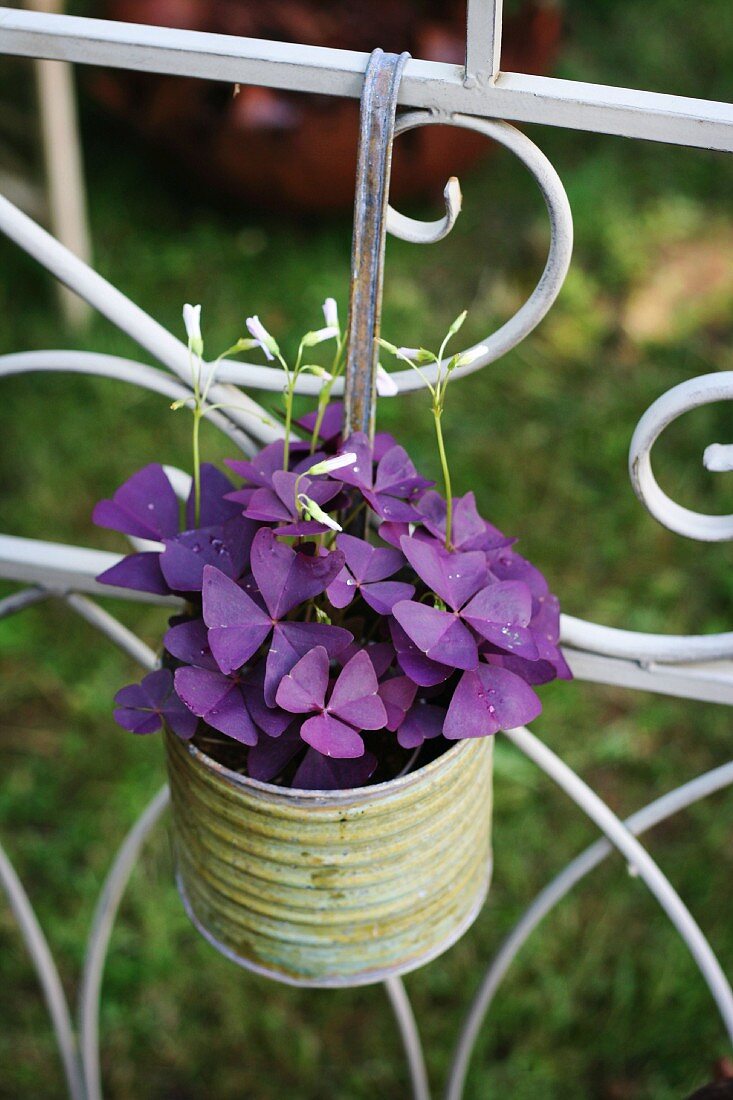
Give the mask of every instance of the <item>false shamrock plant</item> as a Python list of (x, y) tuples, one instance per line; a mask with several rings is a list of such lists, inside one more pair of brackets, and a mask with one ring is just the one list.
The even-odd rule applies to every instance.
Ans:
[[(192, 361), (193, 397), (181, 403), (193, 412), (193, 471), (188, 499), (181, 506), (163, 466), (152, 464), (137, 472), (94, 512), (95, 522), (147, 543), (100, 576), (103, 583), (177, 597), (181, 606), (164, 637), (161, 668), (116, 695), (115, 719), (133, 733), (148, 734), (163, 727), (252, 779), (307, 789), (337, 789), (388, 780), (440, 754), (458, 739), (484, 736), (531, 721), (542, 709), (535, 687), (570, 673), (559, 649), (559, 604), (541, 573), (514, 549), (514, 542), (478, 514), (473, 492), (454, 498), (442, 425), (448, 383), (454, 370), (470, 362), (480, 349), (446, 358), (447, 346), (464, 321), (464, 313), (451, 326), (438, 352), (382, 345), (421, 374), (430, 395), (444, 493), (418, 473), (405, 449), (387, 433), (342, 435), (342, 405), (330, 401), (333, 385), (344, 372), (345, 340), (333, 298), (324, 303), (325, 326), (305, 334), (291, 364), (256, 315), (246, 320), (248, 333), (219, 358), (258, 348), (284, 369), (283, 436), (249, 459), (226, 461), (238, 484), (199, 457), (199, 423), (216, 407), (207, 400), (218, 362), (204, 364), (199, 306), (183, 309)], [(295, 383), (304, 371), (320, 377), (322, 386), (316, 408), (297, 422), (294, 418)], [(378, 392), (396, 393), (395, 381), (380, 367)], [(315, 349), (331, 344), (327, 366), (315, 362)], [(366, 537), (355, 535), (354, 519), (367, 516)]]

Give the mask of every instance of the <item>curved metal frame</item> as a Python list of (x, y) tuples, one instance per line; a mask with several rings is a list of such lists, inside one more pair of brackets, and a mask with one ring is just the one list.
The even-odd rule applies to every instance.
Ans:
[[(564, 762), (527, 729), (508, 731), (507, 738), (573, 799), (606, 836), (573, 860), (535, 899), (502, 945), (488, 969), (462, 1027), (446, 1088), (446, 1100), (460, 1100), (475, 1040), (500, 983), (524, 942), (554, 905), (614, 849), (620, 852), (654, 895), (692, 953), (733, 1042), (733, 991), (701, 929), (636, 835), (709, 794), (733, 784), (733, 762), (682, 785), (622, 822)], [(421, 125), (446, 124), (475, 129), (510, 149), (531, 170), (543, 194), (552, 226), (548, 260), (537, 287), (519, 312), (484, 342), (485, 351), (456, 377), (480, 368), (516, 346), (547, 313), (562, 286), (572, 252), (572, 217), (560, 178), (537, 146), (486, 106), (495, 87), (499, 103), (508, 102), (498, 69), (501, 23), (501, 0), (469, 0), (469, 55), (460, 95), (452, 74), (429, 62), (409, 62), (399, 101), (421, 107), (398, 118), (395, 134)], [(169, 797), (165, 788), (158, 793), (123, 840), (100, 893), (88, 940), (79, 999), (79, 1047), (54, 961), (29, 899), (7, 856), (0, 847), (0, 883), (8, 897), (46, 998), (72, 1100), (101, 1100), (98, 1045), (99, 1004), (105, 957), (118, 907), (143, 844), (164, 811)], [(0, 376), (41, 371), (75, 371), (125, 381), (178, 400), (191, 394), (190, 360), (184, 344), (0, 196), (0, 230), (153, 355), (165, 371), (114, 356), (53, 350), (0, 356)], [(563, 648), (575, 673), (588, 679), (733, 704), (733, 632), (704, 636), (663, 636), (615, 629), (564, 615), (562, 621)], [(62, 47), (72, 59), (180, 72), (220, 79), (233, 55), (213, 36), (139, 28), (52, 16), (31, 17), (0, 8), (6, 51), (29, 55)], [(729, 147), (733, 115), (725, 106), (640, 93), (629, 107), (618, 94), (601, 106), (597, 92), (580, 84), (577, 122), (571, 97), (553, 81), (521, 85), (514, 94), (529, 103), (515, 116), (697, 145), (703, 132), (713, 134), (715, 147)], [(27, 564), (29, 540), (0, 539), (0, 575), (32, 585), (0, 601), (0, 619), (49, 598), (58, 598), (145, 668), (155, 667), (156, 655), (127, 628), (81, 592), (95, 592), (93, 577), (100, 556), (87, 550), (38, 543), (32, 565)], [(690, 408), (733, 397), (733, 374), (715, 374), (681, 384), (655, 402), (639, 422), (629, 451), (632, 486), (650, 512), (673, 531), (703, 541), (733, 540), (733, 516), (710, 517), (683, 509), (662, 492), (651, 471), (651, 447), (667, 425)], [(365, 68), (335, 51), (312, 51), (263, 43), (260, 62), (242, 45), (235, 59), (252, 82), (354, 95), (340, 80)], [(246, 453), (276, 435), (255, 403), (232, 384), (279, 391), (283, 377), (269, 368), (243, 363), (220, 364), (211, 396), (228, 407), (210, 414), (212, 422)], [(414, 1100), (429, 1100), (430, 1091), (417, 1025), (402, 982), (395, 978), (385, 984), (407, 1059)], [(387, 209), (386, 231), (415, 243), (433, 243), (449, 233), (461, 209), (460, 187), (451, 179), (445, 189), (446, 216), (428, 224)], [(421, 381), (409, 370), (393, 375), (401, 392), (415, 388)], [(725, 446), (708, 463), (710, 469), (729, 468)], [(320, 381), (304, 375), (300, 392), (317, 393)], [(476, 114), (459, 113), (469, 102), (477, 105)], [(201, 65), (189, 70), (192, 57)]]

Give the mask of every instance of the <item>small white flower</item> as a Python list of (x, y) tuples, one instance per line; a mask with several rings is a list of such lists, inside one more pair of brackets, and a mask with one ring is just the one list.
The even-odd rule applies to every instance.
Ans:
[(339, 329), (338, 307), (336, 301), (333, 297), (328, 297), (323, 304), (323, 312), (326, 325), (334, 328)]
[(306, 333), (302, 340), (303, 347), (312, 347), (325, 341), (334, 338), (338, 338), (339, 334), (338, 328), (334, 326), (327, 326), (323, 328)]
[(246, 326), (251, 335), (264, 352), (268, 360), (272, 360), (275, 354), (279, 353), (279, 347), (274, 339), (261, 322), (258, 316), (256, 315), (246, 318)]
[(726, 472), (733, 471), (733, 445), (727, 445), (716, 443), (710, 445), (705, 449), (703, 457), (703, 462), (706, 469), (712, 472)]
[(342, 532), (342, 527), (333, 519), (319, 507), (319, 505), (305, 494), (301, 492), (297, 498), (298, 504), (302, 507), (305, 518), (314, 520), (331, 529), (338, 532)]
[(378, 396), (394, 396), (399, 392), (397, 384), (388, 372), (380, 365), (378, 365), (376, 375), (376, 388)]
[(201, 312), (201, 304), (193, 305), (187, 303), (183, 307), (183, 320), (188, 338), (189, 346), (194, 353), (200, 356), (203, 351), (203, 343), (200, 324)]
[(417, 359), (420, 355), (420, 348), (401, 347), (395, 352), (402, 358), (412, 360)]
[(323, 461), (318, 462), (306, 471), (307, 475), (316, 475), (325, 474), (354, 464), (357, 460), (357, 455), (352, 452), (348, 452)]
[(460, 354), (456, 361), (456, 366), (459, 367), (470, 365), (487, 352), (487, 346), (479, 344), (473, 347)]

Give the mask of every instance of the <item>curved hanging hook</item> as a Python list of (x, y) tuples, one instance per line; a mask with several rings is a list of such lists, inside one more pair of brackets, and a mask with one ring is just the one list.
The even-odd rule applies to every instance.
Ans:
[(370, 56), (365, 75), (361, 104), (354, 212), (344, 408), (344, 437), (358, 431), (374, 436), (374, 414), (383, 286), (387, 209), (397, 97), (402, 72), (410, 54), (395, 55), (376, 48)]
[[(453, 125), (474, 130), (499, 143), (515, 154), (533, 175), (542, 193), (550, 219), (551, 237), (546, 264), (534, 291), (516, 313), (498, 329), (475, 346), (483, 349), (472, 362), (453, 371), (454, 379), (471, 373), (497, 360), (515, 347), (539, 324), (554, 303), (563, 285), (571, 261), (573, 242), (573, 220), (568, 198), (558, 174), (544, 153), (523, 133), (505, 122), (482, 119), (468, 115), (435, 116), (425, 111), (412, 111), (400, 117), (395, 126), (395, 134), (423, 125)], [(218, 376), (223, 380), (275, 391), (282, 389), (282, 376), (276, 369), (248, 364), (222, 364)], [(413, 391), (422, 387), (424, 381), (410, 368), (390, 373), (400, 392)], [(321, 379), (308, 375), (301, 375), (296, 386), (296, 393), (317, 395), (322, 387)], [(410, 219), (409, 224), (414, 237), (431, 235), (437, 239), (429, 223), (420, 223)], [(434, 383), (438, 375), (437, 363), (422, 368), (424, 376)], [(344, 391), (340, 378), (333, 386), (334, 395)], [(405, 225), (398, 220), (398, 227)]]
[[(414, 219), (400, 213), (391, 206), (388, 206), (386, 224), (388, 233), (409, 243), (426, 244), (436, 243), (446, 237), (452, 229), (462, 209), (462, 194), (458, 178), (452, 175), (443, 190), (446, 212), (444, 217), (431, 222)], [(397, 128), (399, 133), (399, 122)]]

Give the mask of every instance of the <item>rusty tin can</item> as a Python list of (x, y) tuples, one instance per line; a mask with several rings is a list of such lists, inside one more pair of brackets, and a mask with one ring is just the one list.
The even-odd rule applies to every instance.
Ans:
[(259, 782), (229, 770), (169, 733), (166, 739), (172, 810), (172, 837), (178, 889), (192, 923), (220, 952), (240, 965), (289, 984), (314, 987), (354, 986), (372, 983), (417, 968), (445, 951), (472, 925), (485, 899), (491, 878), (492, 737), (460, 742), (424, 767), (395, 780), (362, 788), (324, 792), (300, 791)]

